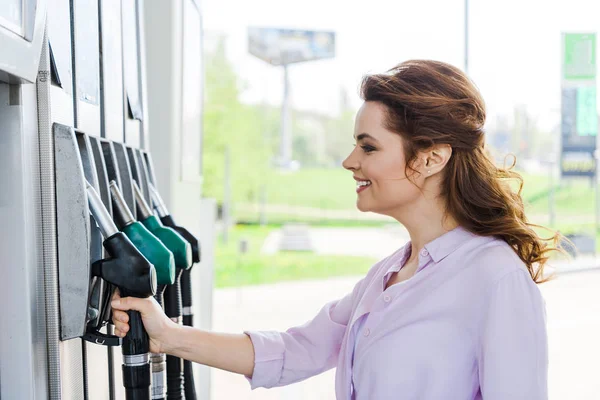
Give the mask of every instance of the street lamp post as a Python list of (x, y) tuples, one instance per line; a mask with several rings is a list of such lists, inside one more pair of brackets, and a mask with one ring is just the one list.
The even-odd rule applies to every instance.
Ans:
[(464, 70), (468, 75), (468, 69), (469, 47), (469, 23), (468, 25), (469, 17), (469, 0), (465, 0), (465, 5), (464, 10), (465, 14), (464, 17), (464, 40), (465, 44), (464, 55)]

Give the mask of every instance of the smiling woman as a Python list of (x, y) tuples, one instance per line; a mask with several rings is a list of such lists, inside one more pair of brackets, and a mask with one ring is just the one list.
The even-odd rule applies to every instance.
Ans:
[[(417, 231), (428, 211), (439, 210), (446, 228), (460, 225), (477, 235), (499, 237), (512, 248), (525, 264), (533, 280), (539, 283), (544, 281), (543, 268), (549, 253), (556, 249), (540, 239), (526, 219), (520, 192), (514, 193), (506, 181), (511, 178), (522, 182), (520, 175), (507, 169), (496, 167), (485, 150), (484, 141), (485, 106), (480, 94), (470, 80), (457, 68), (441, 62), (415, 60), (403, 63), (387, 73), (364, 77), (362, 85), (362, 95), (365, 101), (357, 115), (355, 137), (359, 145), (344, 163), (344, 167), (355, 172), (355, 176), (365, 173), (371, 182), (370, 196), (365, 192), (357, 201), (358, 209), (391, 215), (412, 231)], [(440, 216), (435, 212), (427, 222), (430, 227), (439, 224)], [(558, 243), (559, 237), (555, 234), (553, 243)]]
[(222, 334), (175, 326), (148, 300), (130, 298), (113, 305), (115, 324), (122, 335), (128, 328), (125, 309), (141, 310), (150, 339), (163, 352), (247, 376), (252, 388), (282, 386), (298, 382), (337, 366), (336, 399), (357, 400), (398, 398), (432, 400), (547, 400), (548, 355), (544, 301), (536, 284), (544, 281), (543, 268), (553, 248), (538, 237), (525, 217), (520, 193), (514, 193), (505, 179), (520, 177), (512, 171), (495, 167), (484, 148), (485, 103), (472, 82), (458, 69), (442, 62), (417, 60), (405, 62), (385, 73), (364, 77), (362, 91), (365, 102), (357, 114), (354, 135), (357, 144), (343, 164), (357, 182), (357, 208), (390, 216), (408, 228), (411, 241), (373, 266), (345, 297), (326, 304), (312, 320), (284, 331), (246, 331), (242, 334)]

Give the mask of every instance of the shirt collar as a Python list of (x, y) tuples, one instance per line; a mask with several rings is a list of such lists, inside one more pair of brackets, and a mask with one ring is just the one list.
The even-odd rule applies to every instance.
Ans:
[[(477, 236), (460, 226), (443, 234), (425, 245), (424, 248), (433, 262), (438, 263), (443, 259), (459, 248), (470, 239)], [(390, 266), (387, 270), (386, 274), (399, 271), (411, 253), (412, 242), (408, 241), (396, 254), (397, 254)], [(422, 269), (427, 264), (426, 259), (420, 259), (418, 270)]]
[(395, 254), (392, 258), (390, 265), (385, 274), (384, 279), (387, 274), (399, 271), (411, 253), (411, 241), (406, 242)]
[(425, 245), (424, 247), (428, 252), (434, 262), (438, 263), (443, 259), (459, 248), (472, 238), (477, 236), (475, 234), (468, 231), (460, 226), (447, 232)]

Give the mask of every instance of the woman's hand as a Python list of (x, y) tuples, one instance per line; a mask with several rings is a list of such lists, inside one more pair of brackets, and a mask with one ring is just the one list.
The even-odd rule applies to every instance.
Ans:
[(129, 317), (126, 310), (135, 310), (140, 312), (144, 326), (148, 334), (150, 341), (150, 352), (155, 353), (165, 353), (168, 346), (168, 341), (171, 331), (178, 326), (164, 314), (163, 310), (153, 297), (145, 298), (141, 298), (129, 297), (121, 298), (117, 288), (113, 296), (111, 304), (113, 311), (113, 322), (115, 326), (115, 335), (121, 337), (125, 337), (130, 328), (129, 323)]

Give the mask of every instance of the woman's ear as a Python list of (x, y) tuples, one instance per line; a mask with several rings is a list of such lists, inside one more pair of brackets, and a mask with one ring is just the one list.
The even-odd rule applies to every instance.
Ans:
[(452, 147), (447, 144), (439, 144), (433, 146), (422, 154), (423, 159), (421, 171), (420, 171), (425, 177), (432, 176), (442, 171), (445, 166), (448, 162), (452, 154)]

